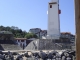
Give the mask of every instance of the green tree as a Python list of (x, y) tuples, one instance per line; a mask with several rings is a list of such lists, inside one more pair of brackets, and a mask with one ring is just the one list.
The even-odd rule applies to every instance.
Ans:
[(12, 27), (6, 26), (8, 27), (0, 26), (0, 31), (8, 31), (12, 32), (14, 37), (19, 38), (26, 38), (24, 37), (29, 38), (38, 38), (37, 35), (36, 35), (32, 33), (28, 33), (25, 31), (23, 31), (17, 27), (13, 26)]
[(27, 33), (25, 36), (25, 38), (29, 39), (30, 38), (37, 38), (37, 35), (36, 35), (32, 33)]
[(0, 31), (8, 31), (12, 32), (14, 37), (19, 38), (24, 38), (27, 32), (25, 31), (23, 31), (17, 27), (13, 26), (12, 27), (6, 26), (8, 27), (0, 26)]
[(37, 38), (39, 37), (35, 34), (33, 34), (34, 39), (35, 38)]

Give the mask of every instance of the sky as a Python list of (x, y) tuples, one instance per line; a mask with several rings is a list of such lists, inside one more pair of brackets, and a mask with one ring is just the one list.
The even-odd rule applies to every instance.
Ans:
[[(43, 30), (47, 30), (48, 26), (47, 28), (48, 24), (47, 25), (48, 21), (48, 17), (47, 13), (48, 7), (48, 2), (50, 2), (50, 0), (0, 0), (0, 25), (2, 25), (6, 27), (7, 26), (14, 26), (18, 27), (23, 30), (29, 31), (29, 29), (34, 28), (41, 28)], [(59, 7), (61, 11), (60, 18), (60, 31), (63, 32), (72, 32), (70, 33), (75, 34), (75, 19), (74, 4), (74, 0), (59, 0)]]

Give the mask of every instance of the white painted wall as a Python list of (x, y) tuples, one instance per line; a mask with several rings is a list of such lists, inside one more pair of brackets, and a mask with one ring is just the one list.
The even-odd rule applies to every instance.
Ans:
[[(49, 4), (48, 7), (48, 32), (47, 32), (49, 36), (53, 39), (59, 39), (60, 35), (60, 25), (59, 18), (58, 9), (59, 9), (58, 5), (58, 0), (53, 0), (49, 3), (56, 2), (57, 2), (57, 4)], [(52, 8), (50, 8), (50, 5), (52, 5)], [(50, 39), (50, 38), (49, 37), (49, 39)]]
[(51, 2), (59, 2), (59, 0), (51, 0)]
[(21, 39), (18, 43), (18, 39), (17, 42), (20, 47), (20, 43), (21, 44), (23, 45), (23, 43), (25, 48), (27, 44), (26, 45), (26, 40), (23, 41), (25, 42), (21, 42)]

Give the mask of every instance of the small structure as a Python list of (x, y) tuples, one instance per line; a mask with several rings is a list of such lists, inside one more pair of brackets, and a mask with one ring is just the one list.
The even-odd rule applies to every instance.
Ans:
[(32, 40), (28, 40), (27, 38), (15, 38), (16, 41), (19, 46), (24, 49)]
[(60, 37), (63, 38), (67, 38), (73, 40), (71, 41), (75, 41), (75, 35), (74, 35), (69, 32), (61, 32), (60, 36), (61, 35)]

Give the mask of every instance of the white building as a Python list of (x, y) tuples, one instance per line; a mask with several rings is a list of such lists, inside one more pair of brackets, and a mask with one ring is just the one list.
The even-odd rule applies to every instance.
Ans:
[(18, 45), (19, 46), (24, 49), (32, 40), (33, 39), (21, 38), (15, 38), (15, 40)]
[(51, 0), (51, 2), (49, 2), (48, 7), (48, 28), (47, 35), (47, 39), (59, 39), (60, 37), (60, 26), (59, 13), (60, 13), (59, 6), (59, 1), (57, 0)]
[(75, 42), (75, 35), (74, 35), (69, 32), (62, 32), (61, 34), (61, 38), (64, 38), (62, 39), (66, 38), (70, 39), (71, 42)]
[(37, 35), (39, 38), (40, 36), (41, 29), (39, 28), (33, 28), (29, 30), (29, 33), (33, 33)]
[(47, 30), (42, 30), (39, 28), (33, 28), (29, 30), (29, 33), (34, 33), (35, 34), (40, 38), (42, 38), (42, 36), (46, 36), (47, 34)]
[(15, 38), (17, 44), (18, 44), (22, 49), (24, 44), (24, 49), (26, 47), (27, 43), (26, 42), (27, 38)]

